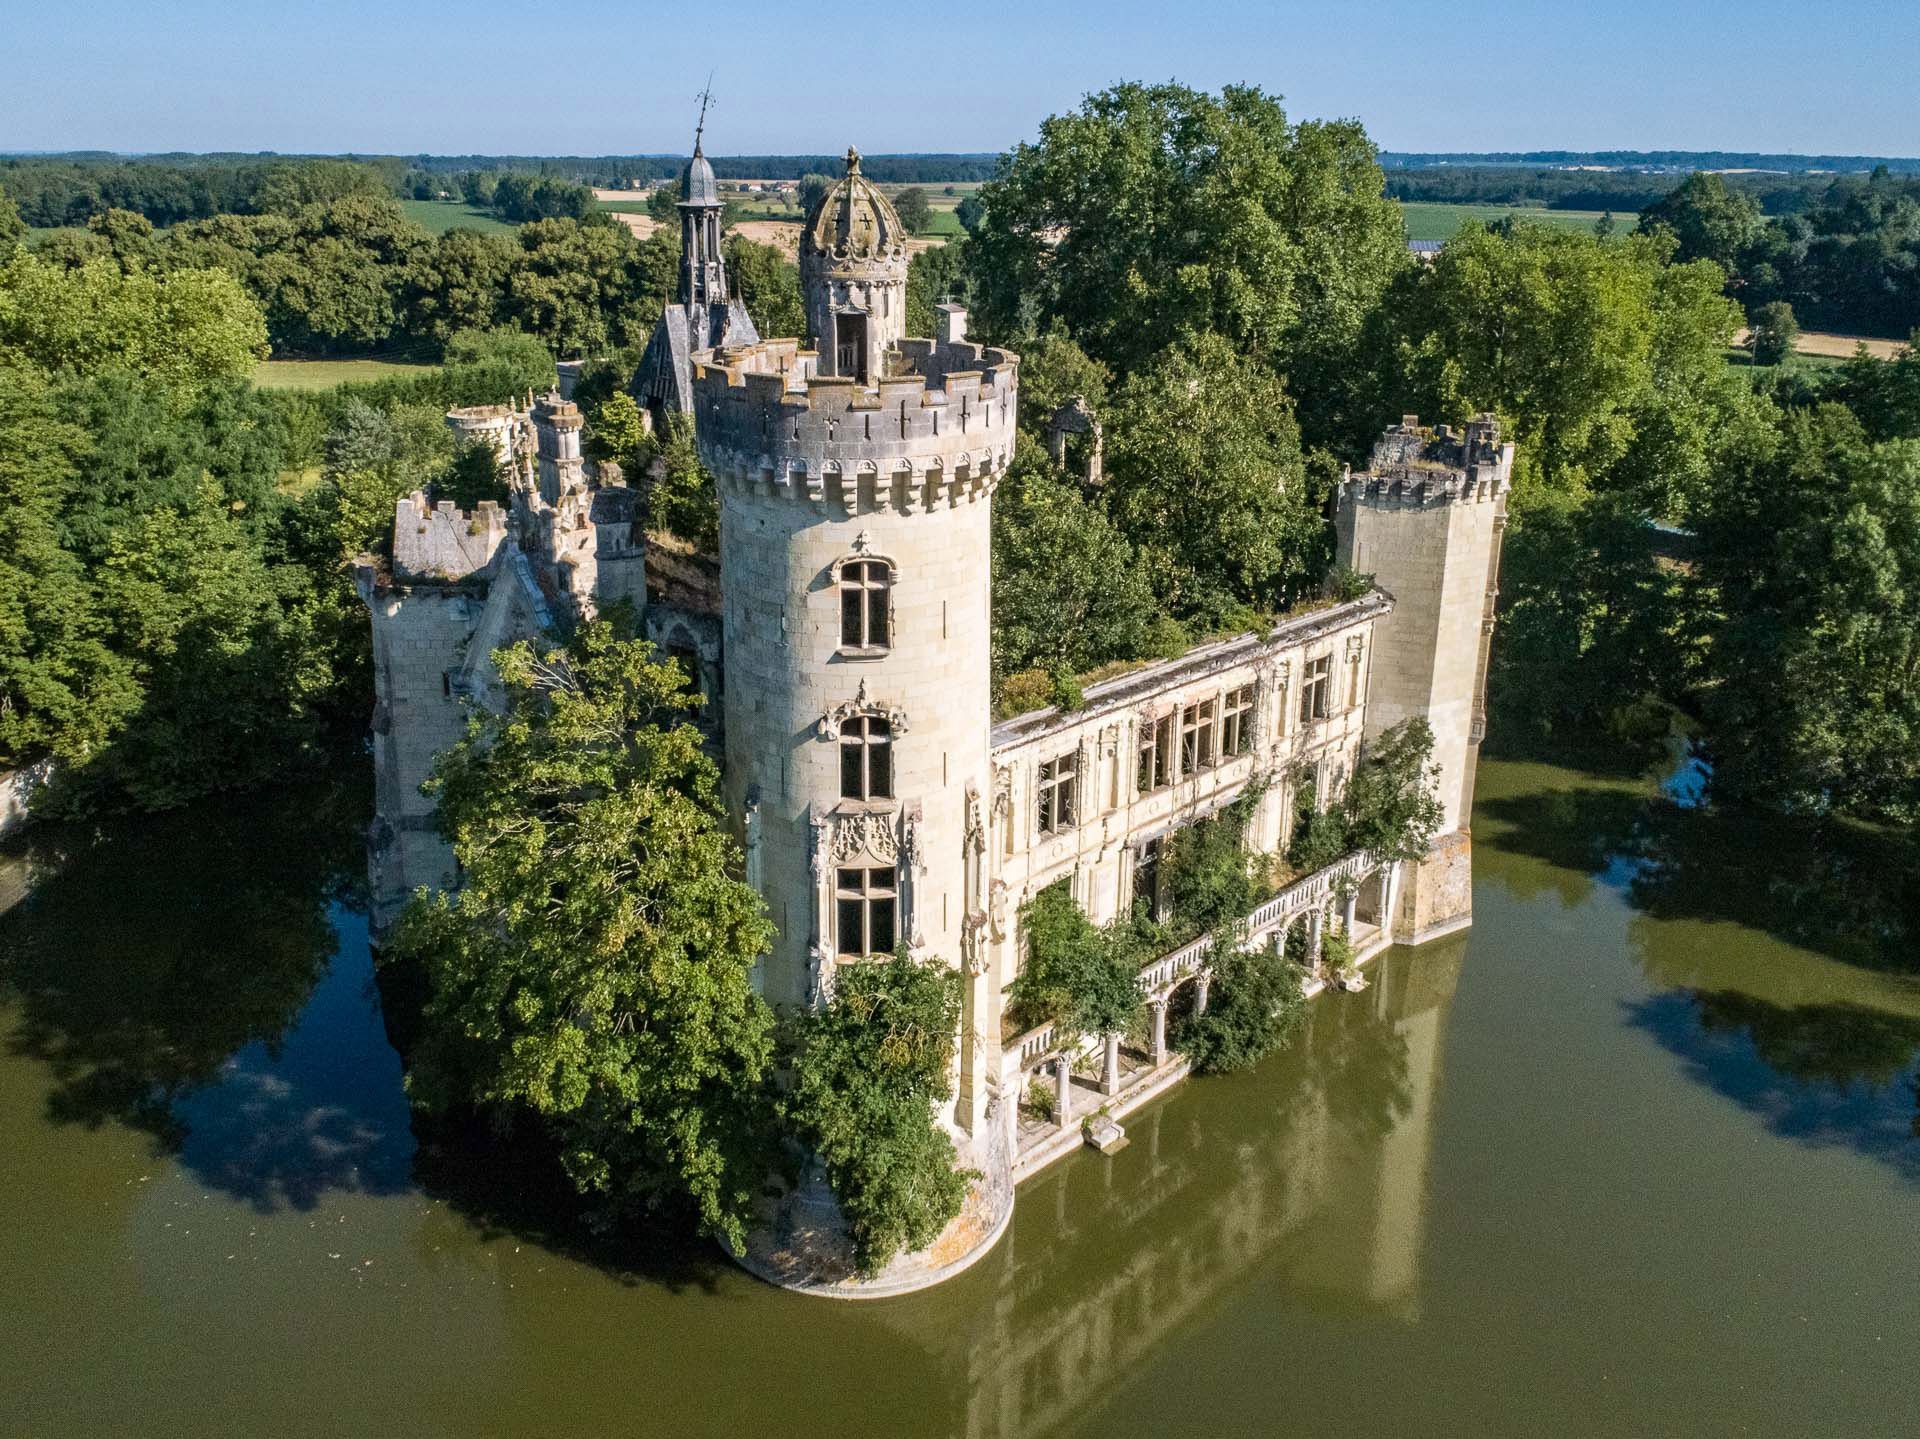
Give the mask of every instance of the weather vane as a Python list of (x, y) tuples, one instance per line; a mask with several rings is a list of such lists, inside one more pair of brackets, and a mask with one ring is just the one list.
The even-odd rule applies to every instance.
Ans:
[(696, 128), (696, 151), (700, 150), (705, 115), (711, 103), (711, 81), (714, 75), (711, 70), (705, 87), (698, 97), (701, 103), (699, 118)]

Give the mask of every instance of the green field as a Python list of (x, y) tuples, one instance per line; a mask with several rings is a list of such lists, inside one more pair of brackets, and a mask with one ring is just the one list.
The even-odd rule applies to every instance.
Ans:
[(489, 212), (458, 202), (422, 200), (400, 200), (399, 204), (409, 218), (433, 235), (438, 235), (454, 228), (464, 228), (487, 232), (510, 233), (517, 227), (499, 219)]
[[(1590, 230), (1603, 212), (1481, 205), (1422, 203), (1401, 204), (1409, 240), (1449, 240), (1468, 220), (1494, 221), (1512, 214), (1535, 222)], [(1632, 212), (1615, 212), (1615, 222), (1622, 231), (1630, 229), (1638, 218)]]
[(253, 383), (260, 388), (303, 390), (324, 390), (348, 381), (367, 381), (393, 375), (417, 375), (437, 367), (426, 365), (369, 359), (341, 359), (337, 360), (268, 360), (257, 363), (253, 375)]

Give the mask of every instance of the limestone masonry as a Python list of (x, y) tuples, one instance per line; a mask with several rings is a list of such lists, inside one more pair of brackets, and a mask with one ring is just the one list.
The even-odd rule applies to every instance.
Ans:
[[(474, 705), (499, 702), (490, 651), (521, 637), (558, 634), (617, 598), (633, 602), (652, 641), (683, 663), (712, 701), (701, 720), (723, 758), (729, 815), (778, 936), (755, 974), (761, 993), (781, 1006), (823, 1003), (840, 968), (904, 945), (966, 976), (954, 1104), (944, 1115), (965, 1165), (981, 1173), (965, 1212), (928, 1252), (899, 1258), (876, 1282), (851, 1279), (834, 1210), (814, 1186), (784, 1200), (742, 1259), (776, 1281), (827, 1294), (895, 1293), (939, 1280), (977, 1258), (1006, 1225), (1016, 1181), (1080, 1143), (1079, 1120), (1097, 1107), (1118, 1118), (1186, 1072), (1165, 1041), (1168, 1010), (1183, 989), (1204, 1007), (1211, 940), (1199, 940), (1142, 971), (1153, 1037), (1138, 1054), (1113, 1037), (1077, 1048), (1006, 1027), (1007, 994), (1022, 964), (1021, 904), (1061, 879), (1096, 924), (1149, 900), (1166, 838), (1263, 781), (1251, 835), (1262, 850), (1283, 848), (1305, 786), (1321, 806), (1341, 789), (1369, 739), (1403, 718), (1425, 716), (1435, 733), (1445, 831), (1423, 861), (1386, 866), (1363, 854), (1297, 882), (1250, 917), (1249, 943), (1267, 943), (1301, 923), (1315, 957), (1325, 930), (1343, 925), (1363, 955), (1442, 934), (1471, 922), (1470, 809), (1512, 450), (1487, 416), (1458, 432), (1405, 419), (1338, 488), (1338, 559), (1375, 579), (1371, 592), (1088, 686), (1081, 709), (1036, 711), (994, 724), (990, 656), (992, 495), (1013, 454), (1021, 362), (1015, 353), (969, 342), (964, 310), (943, 305), (935, 338), (905, 336), (906, 230), (855, 154), (806, 224), (800, 253), (806, 318), (815, 341), (761, 338), (729, 290), (719, 250), (717, 187), (698, 144), (683, 181), (684, 271), (633, 382), (650, 414), (689, 413), (721, 507), (718, 561), (644, 529), (639, 493), (581, 461), (579, 411), (555, 394), (530, 404), (454, 411), (447, 423), (469, 439), (493, 445), (513, 476), (511, 507), (462, 512), (415, 494), (397, 504), (391, 566), (362, 565), (359, 587), (374, 619), (378, 814), (369, 845), (376, 925), (388, 925), (416, 886), (449, 886), (454, 870), (419, 787)], [(1055, 429), (1090, 436), (1089, 479), (1098, 482), (1098, 419), (1070, 401)], [(1030, 1085), (1052, 1086), (1053, 1115), (1037, 1120), (1019, 1104)]]

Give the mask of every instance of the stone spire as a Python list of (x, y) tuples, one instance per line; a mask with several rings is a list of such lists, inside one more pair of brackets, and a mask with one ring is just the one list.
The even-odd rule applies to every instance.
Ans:
[(721, 220), (724, 208), (712, 167), (704, 156), (702, 140), (706, 108), (710, 97), (704, 93), (692, 156), (682, 178), (682, 198), (679, 205), (682, 230), (682, 261), (677, 298), (682, 307), (724, 303), (728, 300), (727, 280), (721, 250)]

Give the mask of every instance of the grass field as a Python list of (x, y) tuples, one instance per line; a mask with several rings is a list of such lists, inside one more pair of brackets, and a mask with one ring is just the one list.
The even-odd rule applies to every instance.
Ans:
[(257, 363), (253, 375), (253, 383), (260, 388), (304, 390), (324, 390), (345, 382), (373, 380), (391, 375), (419, 374), (436, 367), (426, 365), (369, 359), (345, 359), (341, 360), (270, 360)]
[[(1536, 222), (1590, 230), (1603, 212), (1496, 206), (1425, 203), (1403, 203), (1402, 208), (1409, 240), (1448, 240), (1469, 220), (1493, 221), (1514, 214)], [(1614, 219), (1621, 230), (1630, 229), (1637, 219), (1634, 214), (1617, 212)]]
[(486, 232), (510, 233), (517, 227), (499, 219), (487, 211), (474, 208), (460, 202), (401, 200), (399, 204), (409, 218), (433, 235), (438, 235), (454, 228), (465, 228)]

